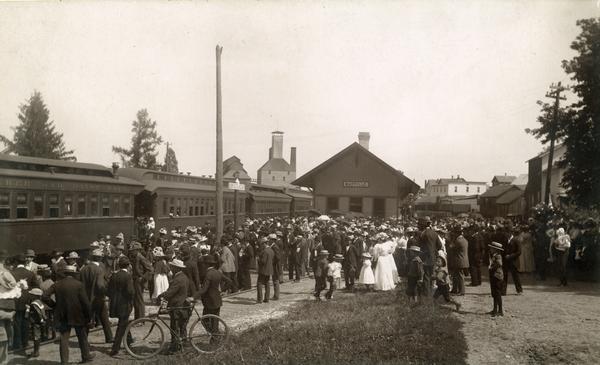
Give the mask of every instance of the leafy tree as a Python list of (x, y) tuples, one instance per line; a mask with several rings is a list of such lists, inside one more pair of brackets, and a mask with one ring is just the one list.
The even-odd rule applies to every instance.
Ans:
[(566, 151), (564, 158), (559, 162), (562, 167), (567, 167), (562, 181), (571, 200), (579, 206), (587, 207), (600, 206), (600, 18), (578, 20), (577, 24), (582, 30), (571, 45), (571, 49), (575, 50), (577, 54), (572, 60), (562, 62), (563, 69), (569, 74), (575, 83), (573, 90), (580, 99), (570, 106), (572, 117), (562, 126)]
[(167, 145), (167, 149), (165, 157), (164, 163), (161, 167), (161, 170), (167, 172), (175, 173), (179, 173), (178, 167), (178, 163), (175, 152), (171, 147), (170, 148), (168, 142)]
[(137, 118), (132, 123), (132, 130), (133, 135), (131, 139), (131, 147), (127, 149), (123, 147), (113, 146), (112, 148), (113, 152), (119, 154), (124, 167), (134, 167), (158, 170), (157, 158), (158, 152), (156, 151), (158, 146), (162, 143), (162, 139), (158, 134), (156, 130), (156, 121), (151, 120), (146, 109), (142, 109), (137, 112)]
[(10, 128), (14, 131), (12, 140), (0, 134), (0, 141), (4, 143), (7, 147), (6, 152), (18, 154), (16, 155), (75, 161), (77, 159), (73, 155), (73, 150), (67, 150), (63, 140), (63, 134), (56, 131), (53, 121), (49, 121), (49, 111), (44, 102), (40, 92), (35, 91), (28, 101), (20, 106), (20, 112), (18, 116), (20, 123), (18, 126)]

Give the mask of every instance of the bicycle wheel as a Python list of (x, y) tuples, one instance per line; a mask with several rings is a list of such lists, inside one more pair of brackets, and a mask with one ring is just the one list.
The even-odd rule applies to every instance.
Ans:
[(224, 346), (229, 336), (229, 329), (225, 322), (218, 316), (209, 314), (200, 317), (193, 323), (189, 331), (189, 339), (191, 344), (196, 351), (203, 353), (212, 353), (217, 351)]
[(124, 341), (124, 347), (129, 354), (137, 359), (147, 359), (156, 355), (163, 349), (165, 342), (165, 338), (163, 329), (157, 320), (149, 318), (139, 318), (129, 323), (126, 329)]

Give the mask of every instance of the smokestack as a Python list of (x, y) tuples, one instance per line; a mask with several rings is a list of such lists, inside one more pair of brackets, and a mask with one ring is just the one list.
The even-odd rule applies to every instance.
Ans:
[(282, 151), (283, 145), (283, 132), (278, 131), (274, 131), (273, 133), (272, 131), (272, 148), (271, 157), (274, 158), (282, 159), (283, 157)]
[(269, 147), (269, 158), (267, 159), (271, 160), (273, 156), (272, 150), (273, 151), (272, 147)]
[(358, 136), (359, 142), (360, 145), (364, 148), (368, 150), (369, 150), (369, 146), (370, 134), (369, 132), (359, 132)]
[(291, 147), (290, 158), (290, 164), (294, 172), (295, 170), (296, 172), (296, 147)]

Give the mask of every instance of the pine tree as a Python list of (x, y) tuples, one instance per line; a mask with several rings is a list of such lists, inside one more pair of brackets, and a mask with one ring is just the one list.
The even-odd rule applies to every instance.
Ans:
[(14, 153), (21, 156), (26, 156), (75, 161), (77, 159), (73, 155), (73, 150), (67, 150), (63, 140), (63, 134), (56, 131), (55, 126), (53, 121), (49, 121), (49, 111), (44, 102), (40, 92), (35, 91), (27, 102), (21, 105), (18, 117), (20, 124), (12, 129), (14, 133), (12, 140), (0, 134), (0, 141), (4, 143), (7, 147), (6, 151), (9, 153)]
[(151, 120), (146, 109), (142, 109), (137, 112), (137, 118), (132, 123), (132, 130), (133, 135), (131, 139), (131, 147), (128, 149), (122, 147), (112, 146), (113, 152), (119, 154), (124, 167), (133, 167), (157, 170), (159, 166), (157, 163), (157, 147), (162, 143), (162, 139), (158, 134), (156, 130), (156, 121)]
[(179, 173), (178, 167), (178, 163), (175, 152), (169, 145), (167, 142), (167, 149), (164, 161), (164, 164), (161, 166), (161, 170), (167, 172), (175, 173)]
[(562, 62), (563, 68), (575, 83), (573, 90), (580, 99), (570, 106), (572, 116), (563, 127), (564, 142), (566, 146), (566, 152), (559, 165), (567, 168), (562, 181), (571, 200), (579, 206), (588, 207), (600, 207), (600, 18), (577, 20), (577, 25), (581, 27), (582, 31), (571, 45), (572, 49), (578, 53), (572, 60)]

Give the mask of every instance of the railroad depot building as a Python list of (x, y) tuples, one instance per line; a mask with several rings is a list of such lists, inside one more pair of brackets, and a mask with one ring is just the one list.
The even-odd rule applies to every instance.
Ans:
[(369, 133), (362, 131), (359, 135), (359, 143), (353, 143), (335, 155), (291, 183), (294, 185), (308, 187), (313, 191), (314, 209), (324, 213), (335, 211), (345, 214), (350, 213), (357, 213), (366, 216), (391, 217), (397, 215), (400, 202), (410, 193), (418, 193), (419, 185), (369, 151)]

